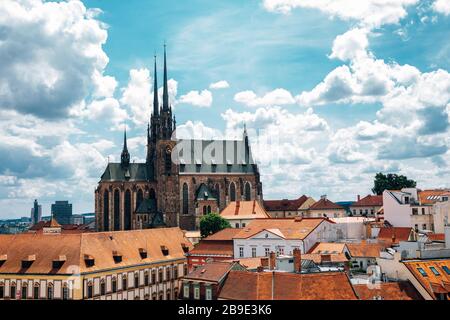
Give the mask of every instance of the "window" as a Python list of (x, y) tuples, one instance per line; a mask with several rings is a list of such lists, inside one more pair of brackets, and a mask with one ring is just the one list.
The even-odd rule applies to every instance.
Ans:
[(27, 287), (26, 285), (22, 285), (21, 295), (21, 299), (26, 299), (27, 297)]
[(173, 271), (174, 275), (173, 274), (174, 279), (178, 279), (178, 265), (175, 266)]
[(244, 247), (239, 247), (239, 257), (242, 257), (240, 258), (244, 257)]
[(194, 287), (194, 299), (196, 299), (196, 300), (200, 299), (200, 288), (198, 285)]
[(135, 288), (139, 287), (139, 275), (140, 274), (136, 273), (134, 275), (134, 286)]
[(88, 283), (87, 292), (87, 297), (88, 299), (93, 297), (93, 287), (92, 283)]
[(187, 275), (188, 273), (188, 268), (187, 264), (184, 264), (184, 271), (183, 275)]
[(252, 247), (252, 257), (255, 258), (256, 256), (256, 250), (257, 248), (256, 247)]
[(234, 183), (232, 182), (230, 185), (230, 201), (236, 201), (236, 188)]
[(251, 190), (250, 183), (246, 182), (244, 189), (244, 193), (245, 201), (250, 201), (251, 199)]
[(162, 268), (159, 269), (158, 277), (158, 281), (160, 284), (163, 280), (163, 272)]
[(130, 190), (126, 190), (125, 194), (124, 203), (124, 229), (127, 230), (131, 230), (132, 215), (131, 200), (131, 192)]
[(184, 283), (183, 286), (183, 297), (188, 299), (189, 297), (189, 293), (190, 289), (189, 287), (189, 283)]
[(426, 230), (427, 229), (427, 225), (426, 224), (422, 224), (422, 230)]
[(205, 292), (206, 298), (206, 300), (212, 300), (212, 289), (209, 287), (207, 287)]
[(207, 213), (207, 207), (205, 206), (203, 206), (203, 215), (206, 215)]
[(127, 277), (125, 276), (123, 276), (122, 281), (122, 290), (127, 290)]
[(171, 270), (170, 266), (166, 268), (166, 281), (170, 281), (171, 279)]
[(103, 229), (104, 231), (108, 231), (109, 229), (109, 194), (108, 190), (106, 190), (104, 191), (103, 204)]
[(371, 209), (371, 213), (369, 214), (374, 215), (374, 209)]
[(423, 268), (417, 268), (417, 269), (423, 277), (427, 277), (427, 274)]
[(10, 288), (10, 299), (16, 299), (16, 285), (14, 284), (12, 284)]
[(442, 268), (449, 276), (450, 274), (450, 269), (446, 266), (442, 266)]
[(422, 215), (425, 215), (425, 208), (422, 208)]
[(105, 282), (103, 279), (100, 284), (100, 294), (103, 295), (101, 296), (106, 295), (106, 287)]
[(40, 289), (39, 285), (35, 285), (33, 289), (33, 299), (38, 300), (39, 298), (39, 290), (40, 292), (39, 288)]
[(435, 267), (430, 267), (430, 270), (435, 274), (433, 275), (440, 276), (440, 274)]
[(152, 284), (155, 284), (156, 282), (156, 271), (154, 270), (152, 270)]
[(189, 197), (188, 187), (187, 183), (185, 183), (183, 184), (182, 195), (182, 205), (183, 211), (182, 209), (183, 214), (187, 215), (188, 213), (189, 205), (189, 201), (188, 197)]
[(265, 250), (265, 255), (267, 258), (270, 254), (270, 249), (271, 248), (267, 247), (263, 249)]
[(242, 223), (242, 228), (245, 228), (246, 224), (244, 223)]
[(53, 298), (53, 288), (52, 284), (49, 284), (47, 288), (47, 298), (48, 300), (52, 300)]
[(239, 228), (239, 223), (235, 223), (235, 228)]
[(418, 232), (418, 224), (415, 224), (415, 231)]
[(115, 293), (117, 292), (117, 281), (115, 277), (113, 278), (112, 279), (112, 292)]
[(284, 255), (284, 247), (279, 247), (279, 250), (278, 251), (280, 255)]
[(69, 290), (67, 286), (68, 285), (64, 285), (63, 290), (63, 300), (68, 300), (69, 298)]
[(405, 204), (409, 204), (409, 197), (406, 197), (404, 198)]
[(147, 286), (149, 285), (149, 275), (147, 270), (144, 274), (144, 285)]
[(412, 215), (418, 215), (418, 208), (413, 208), (412, 211)]
[(2, 285), (4, 284), (0, 285), (0, 299), (3, 299), (4, 297), (4, 285)]
[(119, 190), (115, 190), (114, 193), (114, 202), (113, 200), (114, 208), (114, 214), (113, 218), (114, 227), (114, 231), (119, 231), (120, 229), (120, 194)]

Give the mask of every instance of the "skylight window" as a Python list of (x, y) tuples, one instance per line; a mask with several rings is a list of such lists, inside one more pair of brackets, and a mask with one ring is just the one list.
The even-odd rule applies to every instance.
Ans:
[(423, 277), (427, 277), (428, 276), (424, 269), (420, 268), (417, 268), (417, 269)]
[(443, 266), (442, 268), (449, 276), (450, 274), (450, 270), (447, 266)]
[(435, 267), (430, 267), (430, 269), (434, 274), (435, 275), (439, 276), (440, 274)]

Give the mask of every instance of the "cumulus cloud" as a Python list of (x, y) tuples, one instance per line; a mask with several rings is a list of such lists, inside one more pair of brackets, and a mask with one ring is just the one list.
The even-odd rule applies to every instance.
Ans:
[(209, 87), (211, 89), (222, 89), (229, 88), (229, 86), (230, 86), (228, 82), (224, 80), (219, 81), (214, 83), (211, 83)]
[(127, 87), (121, 89), (122, 95), (120, 99), (120, 103), (130, 108), (133, 122), (139, 125), (147, 123), (150, 116), (150, 104), (153, 98), (151, 91), (151, 81), (149, 69), (143, 68), (141, 69), (133, 69), (129, 71), (129, 82)]
[(266, 10), (286, 14), (290, 13), (294, 8), (303, 8), (316, 9), (332, 17), (337, 17), (343, 20), (348, 20), (357, 21), (364, 25), (372, 27), (378, 27), (384, 24), (394, 24), (398, 22), (407, 15), (406, 8), (419, 2), (417, 0), (363, 0), (359, 1), (339, 0), (263, 0), (263, 5)]
[(279, 88), (265, 94), (261, 97), (259, 97), (252, 91), (243, 91), (238, 93), (234, 96), (234, 100), (245, 105), (249, 107), (256, 107), (277, 106), (295, 104), (295, 100), (289, 91)]
[(450, 15), (450, 2), (447, 0), (436, 0), (433, 4), (433, 8), (436, 12), (441, 13), (445, 15)]
[(342, 35), (337, 36), (333, 43), (332, 52), (329, 58), (336, 58), (340, 60), (345, 61), (353, 59), (360, 57), (364, 57), (367, 53), (366, 49), (367, 49), (369, 43), (367, 38), (368, 30), (361, 28), (355, 28), (348, 31)]
[(184, 95), (182, 95), (178, 101), (180, 103), (184, 103), (199, 107), (209, 107), (212, 105), (213, 99), (212, 93), (208, 90), (202, 90), (201, 92), (197, 91), (193, 90), (195, 91), (191, 91)]
[[(0, 1), (0, 69), (0, 108), (4, 109), (15, 110), (24, 114), (32, 114), (45, 119), (55, 119), (67, 116), (71, 107), (83, 100), (94, 86), (92, 79), (101, 76), (109, 60), (102, 48), (107, 39), (106, 27), (95, 18), (100, 11), (87, 9), (81, 1), (57, 2), (45, 2), (41, 0), (32, 1)], [(98, 94), (107, 94), (113, 85), (111, 79), (107, 78), (100, 82), (110, 82), (98, 90)]]

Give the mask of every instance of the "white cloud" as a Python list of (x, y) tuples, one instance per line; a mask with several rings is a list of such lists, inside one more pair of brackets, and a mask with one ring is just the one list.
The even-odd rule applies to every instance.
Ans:
[(445, 15), (450, 15), (450, 1), (446, 0), (436, 0), (433, 4), (433, 8), (436, 12), (441, 13)]
[(329, 58), (336, 58), (345, 61), (354, 59), (358, 57), (363, 57), (367, 54), (366, 50), (369, 44), (367, 36), (368, 32), (366, 29), (360, 28), (355, 28), (348, 31), (342, 35), (337, 36), (333, 43), (332, 52)]
[(93, 96), (97, 98), (104, 98), (113, 97), (116, 88), (118, 83), (117, 82), (115, 78), (111, 76), (105, 76), (101, 74), (96, 70), (93, 74), (92, 78), (94, 85), (94, 89)]
[(289, 13), (296, 8), (304, 8), (317, 9), (332, 17), (337, 17), (343, 20), (352, 20), (357, 21), (366, 26), (373, 27), (378, 27), (384, 24), (394, 24), (398, 22), (407, 15), (405, 8), (418, 3), (418, 0), (361, 0), (357, 1), (349, 0), (263, 0), (263, 5), (268, 11), (284, 13), (285, 14)]
[(289, 91), (279, 88), (265, 94), (261, 97), (259, 97), (252, 91), (243, 91), (238, 93), (234, 96), (234, 100), (245, 105), (249, 107), (258, 107), (287, 105), (291, 104), (295, 104), (295, 100)]
[(228, 82), (224, 80), (219, 81), (214, 83), (211, 83), (209, 87), (211, 89), (222, 89), (229, 88), (229, 86), (230, 86)]
[(129, 118), (126, 110), (123, 109), (115, 98), (106, 98), (99, 100), (93, 100), (87, 106), (84, 102), (71, 109), (70, 114), (74, 116), (84, 118), (86, 119), (99, 121), (104, 123), (109, 122), (113, 124), (112, 129), (118, 129), (123, 130), (123, 125), (128, 118)]
[(142, 125), (148, 122), (150, 115), (151, 103), (153, 96), (151, 93), (151, 84), (150, 73), (148, 69), (144, 68), (140, 69), (132, 69), (129, 73), (129, 82), (127, 87), (121, 89), (122, 93), (122, 97), (120, 99), (120, 103), (129, 107), (131, 111), (131, 117), (134, 123), (138, 125)]
[(208, 90), (202, 90), (201, 92), (197, 91), (193, 90), (195, 91), (191, 91), (184, 95), (182, 95), (178, 101), (180, 103), (184, 103), (199, 107), (209, 107), (212, 105), (213, 99), (212, 93)]
[[(102, 74), (108, 62), (108, 58), (102, 48), (107, 38), (106, 27), (99, 21), (95, 19), (99, 10), (88, 10), (81, 1), (57, 2), (45, 2), (41, 0), (31, 1), (0, 1), (0, 65), (0, 109), (13, 109), (25, 114), (32, 114), (42, 118), (62, 118), (67, 116), (70, 108), (84, 99), (90, 92), (93, 86), (93, 78)], [(112, 82), (108, 77), (107, 82)]]

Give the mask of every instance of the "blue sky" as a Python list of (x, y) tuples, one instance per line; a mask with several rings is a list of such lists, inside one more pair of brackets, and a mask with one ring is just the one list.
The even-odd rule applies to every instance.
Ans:
[[(112, 162), (120, 156), (122, 131), (126, 123), (129, 132), (131, 155), (137, 162), (145, 157), (145, 131), (152, 98), (153, 56), (156, 51), (161, 81), (163, 42), (167, 42), (171, 97), (181, 134), (189, 135), (234, 137), (240, 135), (245, 121), (250, 132), (255, 153), (260, 163), (265, 198), (293, 198), (305, 193), (314, 197), (326, 194), (333, 200), (350, 200), (370, 192), (374, 174), (378, 171), (400, 173), (417, 180), (421, 188), (450, 187), (449, 153), (450, 81), (450, 2), (446, 0), (393, 0), (381, 5), (375, 0), (358, 1), (348, 8), (348, 1), (312, 0), (188, 1), (94, 0), (76, 1), (8, 0), (0, 3), (0, 111), (1, 115), (0, 160), (0, 218), (28, 215), (35, 197), (44, 204), (44, 214), (49, 212), (50, 202), (66, 199), (74, 203), (74, 212), (93, 212), (93, 195), (96, 184), (106, 165), (108, 156)], [(276, 139), (276, 145), (265, 143), (266, 138)], [(228, 84), (213, 88), (218, 81)]]

